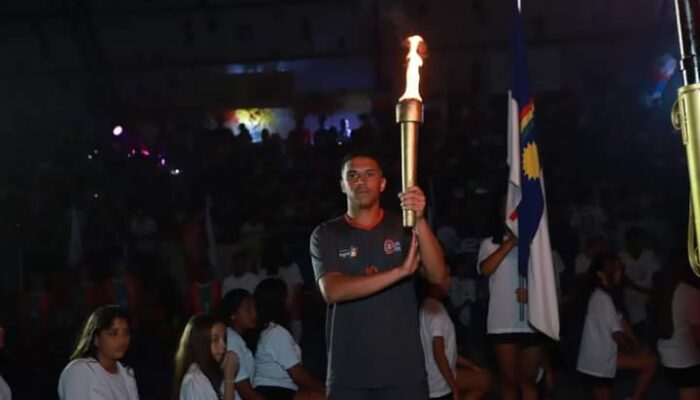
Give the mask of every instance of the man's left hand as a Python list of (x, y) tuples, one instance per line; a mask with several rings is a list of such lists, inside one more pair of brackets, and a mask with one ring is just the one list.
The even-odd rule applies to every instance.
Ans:
[(423, 219), (426, 205), (426, 199), (424, 194), (422, 190), (417, 186), (413, 186), (408, 188), (403, 192), (398, 195), (401, 201), (401, 205), (402, 209), (407, 210), (411, 210), (415, 212), (417, 220)]

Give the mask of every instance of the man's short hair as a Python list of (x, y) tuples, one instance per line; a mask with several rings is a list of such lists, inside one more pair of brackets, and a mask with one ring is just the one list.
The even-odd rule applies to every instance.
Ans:
[(352, 152), (347, 154), (341, 159), (340, 166), (340, 171), (341, 175), (342, 175), (345, 164), (351, 160), (357, 158), (368, 158), (373, 160), (378, 164), (379, 170), (383, 172), (383, 167), (381, 159), (375, 154), (371, 152), (367, 151), (358, 151), (356, 152)]

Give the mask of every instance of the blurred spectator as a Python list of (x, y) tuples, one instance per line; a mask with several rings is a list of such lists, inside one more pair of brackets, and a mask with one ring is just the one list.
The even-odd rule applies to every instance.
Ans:
[(239, 245), (234, 252), (231, 258), (231, 274), (224, 279), (222, 287), (222, 293), (224, 296), (229, 292), (235, 289), (244, 289), (252, 294), (260, 281), (260, 278), (257, 274), (253, 273), (253, 260), (249, 251)]
[(91, 276), (91, 270), (87, 265), (83, 264), (79, 266), (78, 274), (79, 274), (76, 287), (72, 294), (73, 300), (73, 315), (75, 319), (82, 320), (93, 310), (94, 310), (100, 301), (100, 289)]
[(648, 303), (652, 289), (653, 275), (660, 270), (661, 266), (655, 252), (648, 247), (646, 233), (642, 228), (633, 227), (628, 229), (625, 235), (625, 249), (618, 255), (625, 267), (625, 274), (627, 278), (625, 282), (624, 300), (628, 318), (636, 333), (645, 339), (649, 339), (649, 333), (646, 325), (648, 314)]
[(127, 266), (127, 262), (123, 257), (118, 257), (113, 264), (112, 275), (102, 285), (104, 300), (106, 303), (115, 304), (128, 309), (131, 315), (136, 319), (139, 315), (139, 310), (141, 299), (143, 294), (140, 280), (129, 272)]
[(153, 254), (155, 250), (156, 242), (158, 231), (158, 226), (154, 218), (146, 213), (146, 212), (143, 208), (139, 207), (133, 216), (130, 222), (130, 232), (134, 245), (135, 250), (140, 253)]
[(471, 311), (472, 305), (477, 301), (477, 295), (476, 282), (473, 276), (469, 272), (470, 269), (465, 260), (455, 263), (454, 274), (450, 279), (451, 283), (449, 293), (450, 303), (456, 315), (459, 325), (464, 329), (468, 328), (471, 324)]
[(217, 312), (222, 295), (221, 284), (213, 278), (212, 270), (210, 266), (206, 264), (201, 267), (199, 275), (191, 284), (188, 292), (189, 296), (186, 302), (186, 309), (190, 315), (203, 314), (211, 314)]
[(284, 281), (287, 287), (287, 299), (286, 303), (290, 317), (290, 330), (296, 342), (300, 343), (302, 333), (301, 314), (301, 305), (303, 290), (303, 281), (298, 264), (292, 260), (289, 246), (281, 240), (273, 240), (268, 242), (266, 256), (263, 261), (263, 267), (259, 274), (261, 282), (267, 278), (278, 278)]
[(598, 255), (608, 251), (608, 247), (607, 242), (604, 236), (600, 235), (595, 235), (586, 239), (586, 243), (583, 251), (577, 255), (574, 264), (574, 272), (575, 276), (586, 275), (590, 264)]
[(29, 352), (33, 354), (45, 346), (44, 340), (50, 329), (52, 320), (52, 307), (50, 295), (46, 288), (46, 280), (40, 273), (32, 273), (29, 278), (29, 288), (22, 296), (20, 304), (20, 318), (22, 337), (24, 346)]

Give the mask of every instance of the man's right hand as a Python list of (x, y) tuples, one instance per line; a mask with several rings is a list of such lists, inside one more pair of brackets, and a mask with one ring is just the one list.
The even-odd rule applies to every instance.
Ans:
[(420, 254), (418, 250), (418, 241), (416, 233), (414, 231), (412, 238), (409, 251), (403, 263), (397, 268), (400, 272), (402, 277), (407, 277), (411, 276), (415, 273), (418, 268), (420, 261)]

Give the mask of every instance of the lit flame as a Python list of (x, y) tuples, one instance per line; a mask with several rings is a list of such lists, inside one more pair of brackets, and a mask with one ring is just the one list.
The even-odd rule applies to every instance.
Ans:
[(399, 100), (400, 101), (407, 99), (415, 99), (422, 101), (419, 91), (419, 83), (420, 79), (419, 68), (423, 65), (423, 61), (418, 52), (419, 45), (424, 42), (420, 36), (415, 35), (408, 38), (410, 47), (407, 56), (407, 61), (408, 63), (406, 71), (406, 90)]

